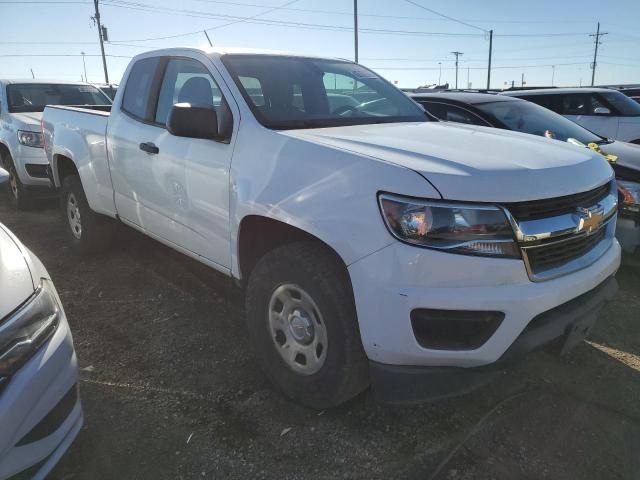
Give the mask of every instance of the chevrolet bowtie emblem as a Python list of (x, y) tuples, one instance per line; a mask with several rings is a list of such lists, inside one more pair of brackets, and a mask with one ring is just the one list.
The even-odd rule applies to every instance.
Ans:
[(599, 227), (603, 224), (604, 218), (604, 210), (601, 205), (597, 205), (590, 208), (579, 207), (576, 211), (578, 223), (576, 230), (578, 233), (583, 232), (590, 234), (599, 229)]

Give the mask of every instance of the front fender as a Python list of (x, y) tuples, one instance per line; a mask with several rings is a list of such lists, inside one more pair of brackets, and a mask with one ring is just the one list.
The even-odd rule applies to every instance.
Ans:
[(243, 218), (249, 215), (263, 216), (291, 225), (316, 237), (334, 249), (347, 266), (395, 241), (387, 230), (380, 213), (377, 200), (377, 192), (384, 191), (419, 197), (439, 199), (440, 195), (425, 179), (412, 170), (369, 157), (295, 138), (253, 125), (240, 131), (231, 168), (231, 216), (232, 274), (240, 279), (238, 252), (238, 230)]

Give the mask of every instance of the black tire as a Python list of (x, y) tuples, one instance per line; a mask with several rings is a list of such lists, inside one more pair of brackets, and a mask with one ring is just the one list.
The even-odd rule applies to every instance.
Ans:
[[(74, 249), (83, 254), (102, 252), (110, 247), (113, 238), (115, 225), (110, 218), (93, 212), (88, 204), (79, 176), (73, 175), (64, 178), (61, 189), (60, 202), (65, 229), (68, 238)], [(72, 220), (68, 212), (70, 197), (79, 212), (80, 228), (72, 224)]]
[(11, 207), (17, 210), (25, 210), (30, 208), (33, 204), (32, 199), (20, 180), (12, 158), (7, 153), (7, 158), (3, 159), (9, 174), (9, 181), (6, 187), (9, 203)]
[[(268, 378), (288, 397), (306, 406), (318, 409), (334, 407), (356, 396), (369, 386), (368, 363), (361, 341), (351, 284), (346, 269), (326, 247), (310, 240), (286, 245), (273, 250), (262, 257), (251, 273), (246, 291), (246, 312), (249, 334), (261, 365)], [(326, 329), (328, 344), (324, 362), (318, 371), (308, 376), (294, 371), (285, 361), (277, 349), (269, 324), (269, 304), (273, 293), (284, 284), (292, 284), (300, 287), (312, 298), (319, 310)]]

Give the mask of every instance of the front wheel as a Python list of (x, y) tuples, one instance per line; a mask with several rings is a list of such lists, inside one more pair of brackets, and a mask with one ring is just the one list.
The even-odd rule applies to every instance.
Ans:
[(109, 218), (94, 212), (89, 206), (79, 176), (67, 176), (63, 182), (60, 196), (61, 208), (68, 238), (73, 247), (81, 253), (94, 253), (105, 250), (110, 246), (115, 227), (114, 223)]
[(309, 407), (321, 409), (336, 406), (354, 397), (368, 386), (368, 362), (361, 343), (351, 284), (346, 269), (327, 248), (314, 242), (300, 242), (280, 247), (266, 254), (258, 263), (250, 275), (246, 298), (246, 309), (249, 334), (263, 369), (270, 380), (290, 398)]
[(24, 210), (28, 208), (33, 204), (27, 192), (19, 177), (13, 160), (9, 157), (7, 161), (7, 168), (9, 175), (8, 190), (9, 204), (15, 209), (20, 210)]

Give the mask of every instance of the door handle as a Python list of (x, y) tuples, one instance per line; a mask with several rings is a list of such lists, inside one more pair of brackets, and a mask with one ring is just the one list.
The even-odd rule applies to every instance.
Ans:
[(140, 143), (139, 147), (141, 150), (151, 154), (157, 154), (159, 153), (159, 149), (154, 143), (150, 142), (143, 142), (145, 143)]

